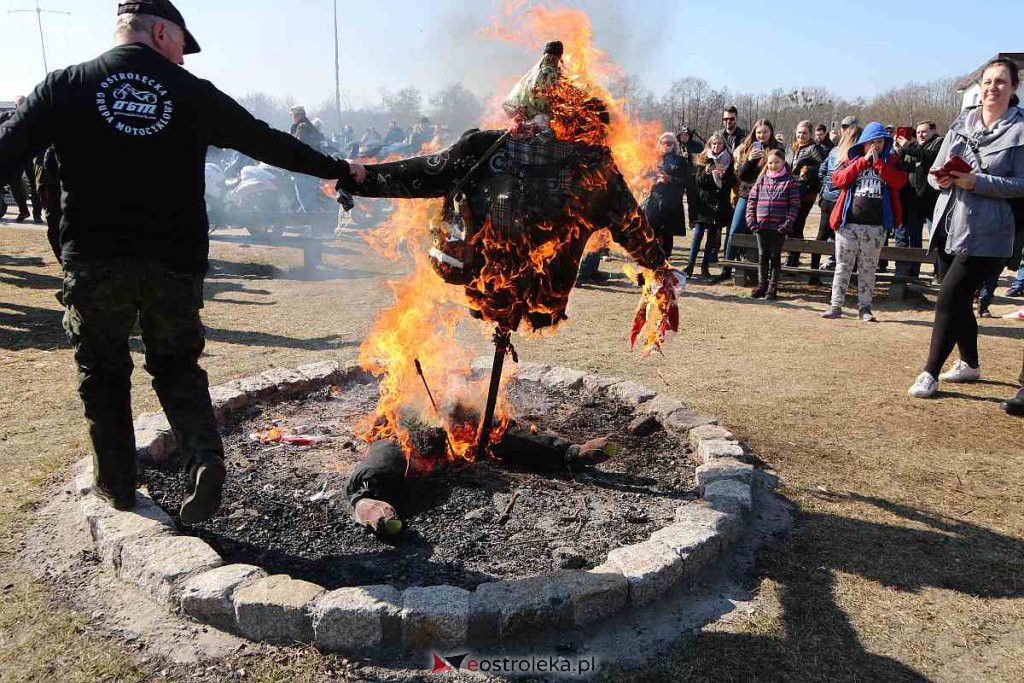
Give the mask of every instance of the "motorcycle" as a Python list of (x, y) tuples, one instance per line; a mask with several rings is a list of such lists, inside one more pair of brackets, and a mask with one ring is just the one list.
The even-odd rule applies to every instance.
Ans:
[(236, 225), (244, 225), (252, 236), (258, 239), (281, 236), (287, 231), (310, 237), (329, 237), (334, 227), (336, 212), (335, 203), (322, 192), (316, 179), (293, 174), (263, 163), (242, 168), (237, 179), (225, 180), (225, 191), (221, 201), (223, 221)]

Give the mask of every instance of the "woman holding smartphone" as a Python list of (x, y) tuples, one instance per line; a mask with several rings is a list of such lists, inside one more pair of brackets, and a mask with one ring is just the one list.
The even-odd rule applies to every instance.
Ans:
[[(934, 224), (945, 229), (947, 236), (944, 247), (939, 247), (939, 257), (947, 267), (938, 298), (928, 360), (909, 392), (913, 397), (926, 398), (935, 394), (939, 380), (957, 383), (977, 381), (981, 376), (977, 342), (978, 328), (972, 308), (973, 295), (993, 272), (1000, 272), (1013, 251), (1016, 228), (1015, 212), (1009, 200), (1024, 199), (1024, 112), (1017, 105), (1015, 93), (1020, 83), (1018, 66), (1009, 59), (994, 59), (984, 68), (981, 80), (982, 105), (964, 112), (953, 122), (936, 159), (928, 182), (941, 191), (934, 213)], [(959, 349), (960, 358), (947, 373), (938, 374), (955, 346)], [(971, 170), (944, 172), (951, 165)]]
[[(737, 251), (732, 244), (732, 239), (735, 234), (746, 234), (750, 232), (746, 224), (746, 209), (750, 192), (761, 175), (765, 162), (767, 150), (782, 149), (776, 138), (773, 125), (768, 119), (761, 119), (756, 122), (747, 138), (735, 151), (736, 162), (736, 172), (738, 179), (738, 197), (727, 239), (726, 260), (734, 260)], [(732, 268), (724, 267), (721, 273), (714, 279), (715, 284), (732, 278)]]

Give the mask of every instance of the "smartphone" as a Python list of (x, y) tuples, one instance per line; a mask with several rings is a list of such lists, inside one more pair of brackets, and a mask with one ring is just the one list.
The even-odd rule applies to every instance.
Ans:
[(753, 146), (753, 150), (758, 151), (763, 151), (763, 145), (761, 141), (754, 141)]
[(830, 130), (834, 131), (838, 130), (838, 122), (834, 121), (832, 121)]

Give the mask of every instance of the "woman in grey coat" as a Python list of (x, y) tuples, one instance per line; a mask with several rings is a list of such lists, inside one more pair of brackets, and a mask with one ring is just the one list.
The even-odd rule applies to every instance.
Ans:
[[(933, 172), (943, 167), (955, 154), (971, 165), (971, 171), (929, 176), (929, 182), (941, 192), (934, 213), (934, 225), (945, 228), (947, 237), (944, 249), (940, 248), (939, 255), (947, 267), (938, 298), (928, 361), (909, 392), (913, 397), (926, 398), (934, 395), (939, 380), (954, 382), (973, 382), (981, 378), (977, 341), (978, 327), (972, 310), (973, 294), (992, 273), (1000, 273), (1013, 250), (1015, 234), (1015, 216), (1009, 200), (1024, 198), (1024, 110), (1019, 108), (1015, 93), (1020, 84), (1018, 66), (1008, 59), (995, 59), (987, 65), (981, 78), (982, 105), (961, 114), (951, 126), (932, 168)], [(954, 347), (958, 347), (960, 358), (947, 373), (938, 374)]]

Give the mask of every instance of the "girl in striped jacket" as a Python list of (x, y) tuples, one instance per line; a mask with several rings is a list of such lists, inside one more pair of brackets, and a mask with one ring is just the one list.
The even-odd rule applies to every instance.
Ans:
[(751, 293), (754, 298), (776, 299), (781, 271), (781, 253), (786, 236), (791, 233), (797, 220), (801, 202), (799, 182), (789, 172), (782, 150), (774, 149), (767, 152), (765, 168), (751, 191), (746, 209), (746, 223), (756, 236), (759, 248), (759, 286)]

